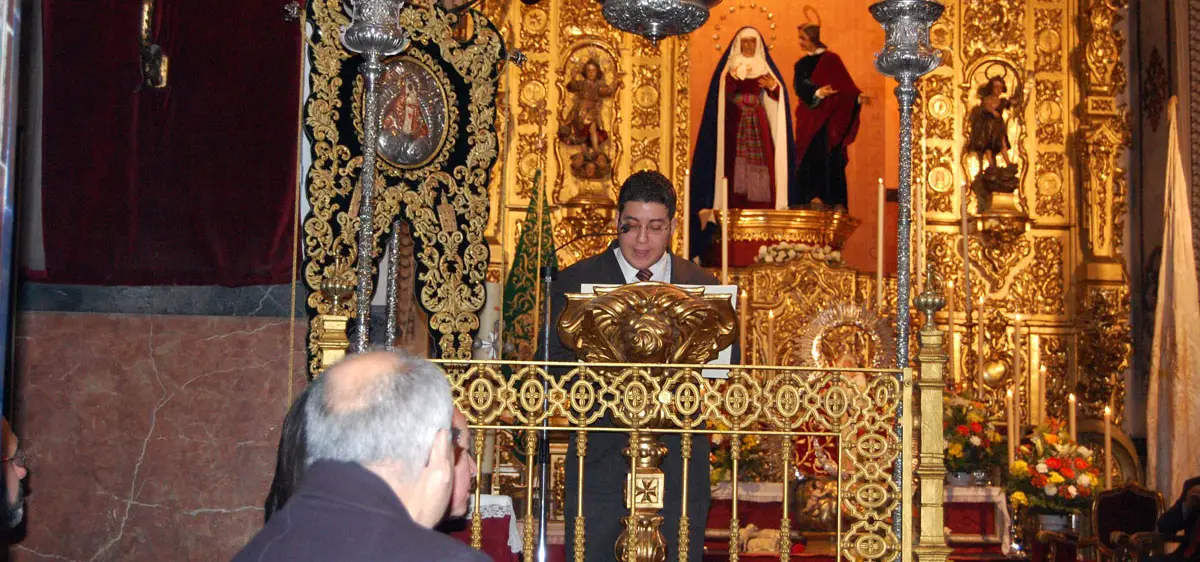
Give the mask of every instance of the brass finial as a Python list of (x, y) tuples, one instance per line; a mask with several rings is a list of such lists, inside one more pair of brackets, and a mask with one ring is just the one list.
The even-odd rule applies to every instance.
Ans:
[(340, 310), (342, 305), (347, 297), (351, 295), (356, 285), (351, 275), (351, 270), (348, 266), (345, 256), (338, 256), (334, 259), (334, 263), (327, 268), (325, 277), (320, 284), (320, 290), (324, 297), (330, 301), (330, 313), (337, 314)]
[(946, 299), (942, 292), (942, 282), (941, 278), (935, 271), (932, 262), (927, 265), (925, 289), (914, 300), (917, 309), (926, 315), (928, 323), (932, 323), (932, 318), (935, 313), (944, 307), (946, 303)]

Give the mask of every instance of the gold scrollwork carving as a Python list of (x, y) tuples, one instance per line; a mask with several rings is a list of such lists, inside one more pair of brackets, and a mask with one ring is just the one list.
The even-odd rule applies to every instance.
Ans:
[(661, 152), (660, 147), (660, 138), (655, 136), (640, 139), (634, 138), (631, 142), (631, 159), (633, 171), (650, 170), (657, 170)]
[(926, 160), (929, 171), (925, 182), (927, 199), (927, 207), (929, 211), (936, 212), (952, 213), (954, 211), (953, 204), (955, 190), (954, 173), (952, 169), (952, 150), (948, 147), (935, 146), (928, 148), (928, 156)]
[(952, 140), (953, 136), (955, 113), (955, 107), (951, 76), (943, 74), (933, 74), (921, 80), (921, 88), (926, 119), (926, 134), (931, 138), (946, 140)]
[(1009, 307), (1016, 311), (1034, 314), (1065, 314), (1066, 310), (1064, 279), (1064, 245), (1060, 238), (1048, 236), (1039, 236), (1034, 238), (1033, 247), (1033, 259), (1015, 276), (1009, 291)]
[(661, 76), (661, 65), (656, 64), (638, 65), (633, 68), (632, 116), (631, 123), (634, 128), (641, 129), (657, 129), (660, 125), (661, 118), (659, 88), (662, 81)]
[(546, 108), (548, 92), (546, 86), (549, 74), (549, 62), (530, 59), (520, 71), (518, 98), (520, 102), (520, 109), (517, 113), (517, 125), (529, 125), (542, 126), (546, 124), (548, 112)]
[(1038, 215), (1060, 217), (1065, 216), (1065, 205), (1064, 200), (1067, 194), (1064, 189), (1065, 155), (1058, 152), (1043, 152), (1038, 154), (1036, 166), (1036, 182), (1035, 211)]
[(1063, 90), (1062, 81), (1055, 79), (1042, 79), (1036, 82), (1035, 93), (1035, 110), (1037, 118), (1037, 141), (1042, 144), (1063, 144), (1065, 140), (1062, 103)]
[(1034, 41), (1036, 52), (1034, 72), (1056, 72), (1062, 70), (1062, 53), (1063, 35), (1061, 29), (1062, 10), (1056, 9), (1040, 9), (1035, 9), (1035, 30)]
[(1081, 415), (1101, 419), (1104, 405), (1113, 405), (1114, 420), (1119, 424), (1123, 415), (1124, 385), (1121, 376), (1128, 364), (1131, 350), (1131, 330), (1128, 319), (1130, 312), (1130, 296), (1128, 286), (1115, 284), (1109, 285), (1096, 284), (1085, 287), (1080, 312), (1081, 327), (1078, 345), (1078, 381)]
[(549, 51), (549, 40), (548, 35), (549, 17), (545, 10), (539, 7), (527, 7), (522, 10), (523, 16), (521, 20), (521, 48), (531, 53), (544, 53)]
[(1044, 382), (1045, 388), (1045, 410), (1047, 415), (1060, 419), (1067, 419), (1068, 394), (1073, 392), (1068, 371), (1068, 350), (1065, 338), (1059, 335), (1044, 334), (1039, 336), (1039, 375)]
[(979, 272), (986, 281), (991, 291), (997, 291), (1006, 284), (1006, 280), (1016, 264), (1028, 257), (1032, 250), (1032, 245), (1027, 236), (1018, 236), (1009, 244), (984, 243), (977, 237), (970, 238), (968, 242), (968, 253), (975, 270)]
[(1026, 59), (1025, 40), (1025, 26), (1026, 0), (963, 0), (964, 20), (961, 35), (964, 44), (962, 48), (967, 68), (974, 66), (977, 61), (986, 56), (1000, 56), (1015, 63), (1018, 68), (1024, 68)]

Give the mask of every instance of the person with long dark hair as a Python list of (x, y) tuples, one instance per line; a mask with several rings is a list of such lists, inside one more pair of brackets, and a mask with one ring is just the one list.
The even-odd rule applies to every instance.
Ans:
[(286, 415), (281, 430), (275, 473), (264, 506), (264, 524), (283, 507), (293, 492), (299, 487), (305, 472), (307, 449), (305, 426), (305, 406), (308, 394), (306, 389), (296, 398)]

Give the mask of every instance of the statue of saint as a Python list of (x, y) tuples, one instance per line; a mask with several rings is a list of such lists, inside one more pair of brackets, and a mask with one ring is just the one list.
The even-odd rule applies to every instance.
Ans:
[(978, 212), (983, 213), (992, 207), (992, 193), (1011, 193), (1019, 187), (1018, 168), (1010, 159), (1008, 152), (1012, 148), (1004, 112), (1014, 105), (1012, 100), (1004, 97), (1008, 90), (1004, 78), (997, 76), (990, 79), (976, 90), (981, 102), (968, 115), (968, 139), (964, 152), (978, 158), (979, 171), (970, 184), (978, 199)]
[(604, 100), (613, 96), (623, 83), (619, 77), (611, 83), (607, 83), (600, 63), (594, 57), (583, 64), (578, 75), (567, 84), (566, 90), (574, 96), (573, 103), (557, 132), (559, 140), (567, 146), (582, 147), (580, 152), (572, 156), (572, 171), (580, 179), (603, 179), (611, 173), (611, 164), (608, 156), (601, 151), (601, 145), (609, 138), (609, 133), (603, 129), (602, 109)]
[(793, 204), (827, 206), (845, 209), (848, 204), (846, 169), (848, 162), (848, 147), (855, 140), (859, 124), (861, 105), (870, 102), (856, 85), (839, 56), (829, 51), (821, 40), (819, 23), (807, 23), (799, 27), (799, 43), (805, 54), (794, 65), (794, 84), (799, 100), (796, 107), (795, 154), (795, 174), (798, 191), (793, 199)]
[[(705, 261), (716, 234), (716, 225), (711, 222), (712, 209), (722, 207), (727, 196), (730, 209), (786, 209), (789, 205), (789, 156), (793, 145), (788, 108), (788, 93), (758, 31), (748, 26), (739, 31), (721, 59), (713, 76), (693, 157), (691, 179), (691, 253)], [(728, 180), (727, 189), (722, 189), (723, 180)]]

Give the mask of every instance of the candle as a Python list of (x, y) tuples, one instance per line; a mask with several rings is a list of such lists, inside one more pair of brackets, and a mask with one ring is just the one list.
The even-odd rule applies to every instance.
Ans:
[(1105, 489), (1112, 489), (1112, 452), (1111, 429), (1111, 419), (1112, 413), (1110, 407), (1106, 405), (1104, 409), (1104, 447), (1105, 451), (1104, 470)]
[(690, 189), (690, 170), (685, 172), (683, 195), (682, 218), (683, 226), (681, 244), (681, 254), (684, 259), (690, 259), (690, 228), (691, 212)]
[(877, 270), (876, 277), (876, 301), (877, 311), (882, 312), (884, 309), (884, 295), (883, 274), (884, 260), (884, 218), (885, 196), (885, 187), (883, 178), (878, 178), (878, 192), (876, 250), (877, 254), (876, 265)]
[(946, 283), (947, 293), (947, 310), (948, 340), (949, 354), (951, 362), (950, 373), (951, 380), (959, 383), (959, 378), (955, 376), (958, 366), (958, 362), (955, 357), (955, 325), (954, 294), (953, 292), (954, 284), (953, 280)]
[(1023, 384), (1025, 378), (1023, 370), (1022, 355), (1022, 314), (1016, 314), (1013, 335), (1013, 372), (1012, 376), (1015, 389), (1017, 417), (1018, 421), (1023, 420), (1022, 414), (1023, 406), (1021, 400)]
[(480, 463), (480, 473), (485, 475), (493, 473), (495, 443), (496, 435), (496, 430), (489, 429), (484, 431), (484, 448), (482, 452), (482, 457)]
[(1005, 399), (1007, 415), (1007, 448), (1009, 467), (1015, 462), (1016, 440), (1015, 422), (1013, 408), (1014, 398), (1012, 388), (1007, 390)]
[[(960, 212), (961, 216), (961, 228), (963, 269), (964, 293), (970, 295), (970, 262), (968, 250), (969, 228), (967, 205), (967, 197), (966, 184), (965, 180), (962, 184), (961, 208)], [(971, 302), (969, 296), (965, 301), (965, 314), (969, 321), (971, 314)]]
[(1068, 397), (1068, 423), (1070, 438), (1077, 443), (1077, 428), (1076, 424), (1077, 406), (1077, 400), (1074, 393), (1070, 393)]
[(773, 366), (775, 363), (775, 314), (773, 310), (770, 310), (768, 314), (768, 328), (767, 341), (766, 360), (767, 364)]
[(728, 266), (729, 258), (729, 244), (731, 233), (729, 227), (728, 185), (728, 179), (723, 177), (722, 184), (721, 213), (721, 229), (722, 235), (721, 258), (721, 281), (723, 285), (729, 285), (729, 280)]
[(739, 292), (739, 320), (741, 324), (741, 329), (739, 335), (739, 345), (741, 356), (743, 359), (743, 365), (748, 363), (744, 360), (748, 357), (747, 338), (750, 327), (748, 311), (748, 297), (747, 293), (744, 289)]
[(980, 295), (978, 306), (978, 320), (976, 332), (977, 340), (976, 338), (977, 367), (976, 371), (978, 388), (981, 397), (984, 389), (983, 377), (984, 373), (984, 301), (984, 297)]

